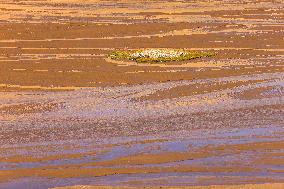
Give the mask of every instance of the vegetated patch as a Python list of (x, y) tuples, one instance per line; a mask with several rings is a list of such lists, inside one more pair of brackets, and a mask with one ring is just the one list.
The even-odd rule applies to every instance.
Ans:
[(134, 61), (138, 63), (157, 63), (161, 62), (178, 61), (184, 61), (189, 60), (206, 57), (210, 57), (215, 55), (215, 53), (209, 52), (193, 51), (182, 49), (174, 49), (164, 48), (160, 49), (152, 48), (153, 49), (132, 50), (118, 51), (114, 51), (108, 56), (112, 59), (119, 60), (129, 60)]

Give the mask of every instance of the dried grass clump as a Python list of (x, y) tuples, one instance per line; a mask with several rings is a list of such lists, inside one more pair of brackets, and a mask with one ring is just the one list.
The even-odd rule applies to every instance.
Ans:
[(207, 52), (202, 52), (192, 51), (181, 49), (142, 49), (144, 50), (126, 51), (116, 51), (112, 52), (109, 56), (111, 59), (122, 60), (130, 60), (134, 61), (138, 63), (156, 63), (160, 62), (177, 61), (182, 61), (200, 58), (205, 57), (210, 57), (215, 55), (215, 53)]

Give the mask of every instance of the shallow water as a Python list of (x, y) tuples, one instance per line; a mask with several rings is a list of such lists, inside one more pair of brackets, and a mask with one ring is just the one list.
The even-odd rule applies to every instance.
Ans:
[[(58, 186), (89, 184), (92, 185), (127, 185), (132, 186), (155, 185), (176, 186), (201, 185), (241, 183), (255, 183), (271, 181), (278, 182), (283, 181), (283, 173), (273, 172), (273, 170), (282, 170), (281, 163), (281, 157), (278, 155), (279, 164), (273, 154), (283, 153), (283, 147), (274, 149), (274, 144), (269, 147), (256, 145), (260, 143), (283, 143), (283, 127), (271, 126), (251, 129), (228, 129), (210, 132), (201, 130), (179, 134), (177, 139), (173, 131), (170, 136), (161, 134), (157, 136), (111, 138), (115, 146), (107, 148), (105, 144), (100, 147), (94, 148), (94, 145), (100, 142), (88, 141), (78, 149), (75, 148), (68, 152), (68, 150), (57, 152), (58, 153), (82, 153), (91, 149), (99, 152), (99, 148), (104, 149), (108, 149), (107, 152), (98, 153), (94, 156), (87, 156), (76, 159), (61, 159), (53, 161), (34, 162), (24, 163), (25, 162), (0, 164), (2, 170), (12, 165), (15, 170), (23, 168), (39, 168), (44, 166), (79, 165), (78, 170), (82, 168), (101, 168), (101, 166), (83, 166), (84, 163), (101, 162), (117, 159), (121, 157), (133, 157), (139, 154), (160, 154), (161, 162), (163, 162), (163, 153), (173, 152), (174, 153), (186, 153), (195, 152), (209, 153), (209, 151), (204, 152), (203, 148), (210, 146), (219, 148), (224, 145), (224, 149), (230, 149), (230, 145), (253, 144), (248, 149), (244, 149), (240, 151), (236, 150), (218, 153), (198, 158), (192, 158), (188, 157), (180, 161), (179, 156), (163, 163), (145, 163), (142, 158), (137, 164), (128, 163), (121, 165), (111, 165), (111, 167), (134, 167), (138, 170), (143, 167), (174, 167), (178, 166), (207, 167), (208, 171), (168, 172), (142, 174), (138, 173), (111, 175), (96, 177), (89, 176), (85, 177), (71, 177), (61, 178), (51, 177), (47, 178), (43, 177), (36, 178), (36, 177), (21, 178), (16, 180), (12, 180), (7, 183), (2, 183), (0, 188), (46, 188)], [(234, 164), (240, 167), (248, 167), (253, 170), (245, 171), (238, 170), (232, 171), (228, 168)], [(276, 161), (271, 165), (261, 160), (266, 158)], [(26, 149), (22, 148), (22, 153), (33, 154), (29, 151), (34, 148)], [(217, 167), (223, 167), (224, 171), (218, 171)], [(146, 141), (157, 140), (158, 138), (162, 140), (145, 143)], [(75, 141), (73, 145), (79, 145)], [(167, 182), (162, 181), (167, 178)], [(230, 178), (222, 180), (222, 178)]]

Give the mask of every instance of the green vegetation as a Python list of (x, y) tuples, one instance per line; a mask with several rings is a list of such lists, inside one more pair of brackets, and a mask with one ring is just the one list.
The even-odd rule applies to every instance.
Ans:
[(192, 51), (180, 49), (144, 49), (146, 50), (125, 51), (116, 51), (112, 52), (109, 56), (111, 59), (120, 60), (130, 60), (134, 61), (138, 63), (155, 63), (173, 61), (183, 61), (200, 58), (205, 57), (210, 57), (215, 55), (215, 53), (207, 52), (202, 52)]

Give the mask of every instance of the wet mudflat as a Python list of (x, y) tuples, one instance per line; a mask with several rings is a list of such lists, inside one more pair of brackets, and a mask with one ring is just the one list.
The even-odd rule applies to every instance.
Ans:
[[(66, 1), (62, 0), (32, 1), (10, 1), (0, 1), (0, 169), (0, 188), (44, 188), (74, 185), (103, 185), (140, 187), (147, 186), (181, 186), (224, 185), (264, 183), (278, 183), (284, 181), (284, 80), (284, 1), (197, 1), (156, 1), (145, 3), (141, 1)], [(182, 48), (207, 52), (215, 52), (216, 56), (181, 62), (170, 62), (154, 64), (138, 64), (134, 62), (109, 60), (106, 56), (114, 50), (133, 49), (139, 48)]]

